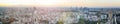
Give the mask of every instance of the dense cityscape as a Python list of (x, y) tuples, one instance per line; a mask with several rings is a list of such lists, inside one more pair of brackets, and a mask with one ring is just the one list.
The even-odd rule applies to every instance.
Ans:
[(106, 8), (108, 7), (104, 8), (98, 8), (94, 7), (96, 8), (82, 7), (0, 7), (0, 24), (120, 24), (120, 18), (119, 20), (120, 16), (120, 8)]

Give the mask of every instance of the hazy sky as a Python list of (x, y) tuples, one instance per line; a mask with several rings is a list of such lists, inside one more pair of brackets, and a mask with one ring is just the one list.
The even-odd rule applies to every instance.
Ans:
[(0, 0), (0, 6), (5, 6), (18, 5), (22, 5), (35, 6), (120, 6), (120, 0)]
[(120, 6), (120, 0), (86, 0), (87, 4), (85, 5), (90, 6)]

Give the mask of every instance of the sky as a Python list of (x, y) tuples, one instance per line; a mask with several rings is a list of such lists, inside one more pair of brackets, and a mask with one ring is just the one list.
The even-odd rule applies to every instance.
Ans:
[(17, 6), (21, 5), (32, 6), (120, 6), (120, 0), (0, 0), (0, 6), (15, 6), (13, 5)]

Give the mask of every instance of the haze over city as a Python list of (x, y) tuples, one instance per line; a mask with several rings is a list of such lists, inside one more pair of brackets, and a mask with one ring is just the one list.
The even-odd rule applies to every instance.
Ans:
[(120, 0), (0, 0), (0, 6), (19, 6), (23, 5), (24, 6), (69, 6), (67, 7), (72, 6), (120, 6)]

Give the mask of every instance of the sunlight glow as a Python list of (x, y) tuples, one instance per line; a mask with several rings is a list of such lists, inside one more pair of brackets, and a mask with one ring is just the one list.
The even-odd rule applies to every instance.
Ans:
[(14, 6), (19, 5), (27, 5), (31, 6), (29, 5), (34, 6), (72, 6), (79, 5), (77, 4), (81, 1), (77, 0), (0, 0), (0, 6), (5, 6), (3, 5), (4, 3), (6, 7), (6, 5), (14, 5), (12, 6), (16, 5)]
[(59, 3), (63, 1), (53, 0), (37, 0), (39, 1), (35, 1), (39, 4), (44, 5), (54, 5)]

